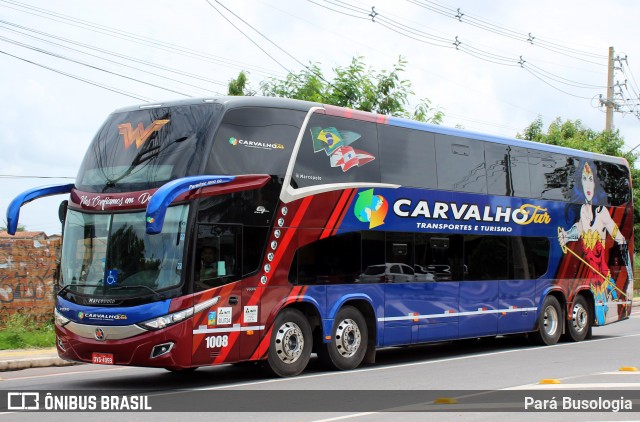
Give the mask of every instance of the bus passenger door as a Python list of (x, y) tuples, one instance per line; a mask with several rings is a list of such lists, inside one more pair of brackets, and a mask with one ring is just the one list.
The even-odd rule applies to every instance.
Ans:
[(224, 224), (198, 224), (194, 277), (195, 305), (220, 297), (215, 305), (195, 315), (194, 319), (193, 342), (193, 366), (200, 366), (238, 361), (239, 355), (241, 326), (243, 321), (241, 267), (241, 241), (242, 231), (240, 225)]

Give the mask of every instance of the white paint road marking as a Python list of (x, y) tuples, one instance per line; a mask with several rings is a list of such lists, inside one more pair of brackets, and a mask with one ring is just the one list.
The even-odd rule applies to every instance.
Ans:
[(569, 383), (565, 384), (531, 384), (507, 388), (504, 390), (553, 390), (557, 389), (574, 390), (593, 389), (604, 390), (608, 388), (618, 389), (623, 388), (627, 388), (636, 390), (640, 387), (640, 383)]

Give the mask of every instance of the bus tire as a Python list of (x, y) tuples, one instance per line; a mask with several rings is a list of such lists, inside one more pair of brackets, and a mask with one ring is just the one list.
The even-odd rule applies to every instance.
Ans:
[(313, 346), (312, 331), (309, 323), (305, 316), (299, 311), (295, 309), (287, 308), (278, 314), (274, 322), (267, 360), (269, 371), (280, 377), (289, 377), (298, 375), (305, 369), (309, 361)]
[(569, 315), (565, 337), (566, 340), (576, 342), (581, 341), (587, 338), (591, 329), (591, 316), (588, 304), (584, 297), (581, 295), (576, 296), (576, 297)]
[(318, 349), (318, 355), (324, 367), (331, 369), (348, 370), (357, 368), (363, 360), (368, 346), (368, 334), (366, 322), (361, 313), (355, 308), (351, 306), (344, 306), (337, 314), (334, 320), (331, 336), (331, 341), (328, 343), (322, 343)]
[(558, 342), (562, 333), (562, 326), (563, 320), (561, 307), (557, 299), (551, 295), (547, 295), (542, 304), (538, 320), (538, 331), (532, 333), (532, 339), (535, 344), (544, 345), (553, 345)]

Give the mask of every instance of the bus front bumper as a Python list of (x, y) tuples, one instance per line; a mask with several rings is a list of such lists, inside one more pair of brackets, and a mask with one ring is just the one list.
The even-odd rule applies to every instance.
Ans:
[(57, 348), (60, 358), (71, 361), (89, 363), (157, 367), (176, 369), (191, 367), (191, 352), (192, 324), (190, 319), (180, 323), (155, 331), (144, 330), (136, 325), (120, 326), (104, 326), (80, 324), (72, 322), (64, 326), (56, 325)]

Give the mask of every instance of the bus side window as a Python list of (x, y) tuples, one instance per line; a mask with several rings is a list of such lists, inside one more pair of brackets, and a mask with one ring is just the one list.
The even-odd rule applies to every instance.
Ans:
[(487, 194), (487, 182), (485, 166), (484, 143), (474, 140), (465, 139), (453, 136), (437, 134), (435, 140), (437, 168), (438, 189)]
[(292, 182), (297, 188), (307, 187), (322, 184), (363, 182), (380, 183), (380, 157), (378, 143), (377, 127), (375, 123), (320, 114), (315, 113), (311, 118), (307, 126), (295, 163)]
[(353, 256), (360, 257), (360, 232), (342, 234), (313, 242), (298, 249), (292, 264), (289, 275), (289, 279), (291, 283), (302, 285), (345, 284), (355, 282), (360, 270), (360, 263), (358, 259), (349, 259)]
[(630, 190), (629, 173), (626, 167), (620, 164), (609, 163), (600, 161), (596, 161), (597, 174), (597, 178), (606, 194), (608, 203), (598, 205), (620, 206), (630, 201)]
[(566, 201), (571, 200), (573, 184), (572, 186), (573, 175), (577, 169), (577, 159), (560, 154), (551, 153), (540, 151), (535, 151), (529, 150), (531, 193), (534, 198)]
[(387, 125), (379, 125), (378, 129), (380, 144), (380, 152), (381, 182), (386, 183), (398, 184), (409, 187), (437, 188), (436, 160), (434, 140), (435, 138), (433, 133)]
[(462, 281), (464, 272), (463, 259), (463, 236), (459, 235), (416, 233), (415, 240), (415, 266), (419, 271), (428, 274), (426, 281)]
[(517, 147), (489, 142), (485, 142), (485, 156), (487, 177), (488, 193), (491, 195), (498, 195), (524, 197), (529, 197), (531, 193), (528, 152), (526, 148)]

